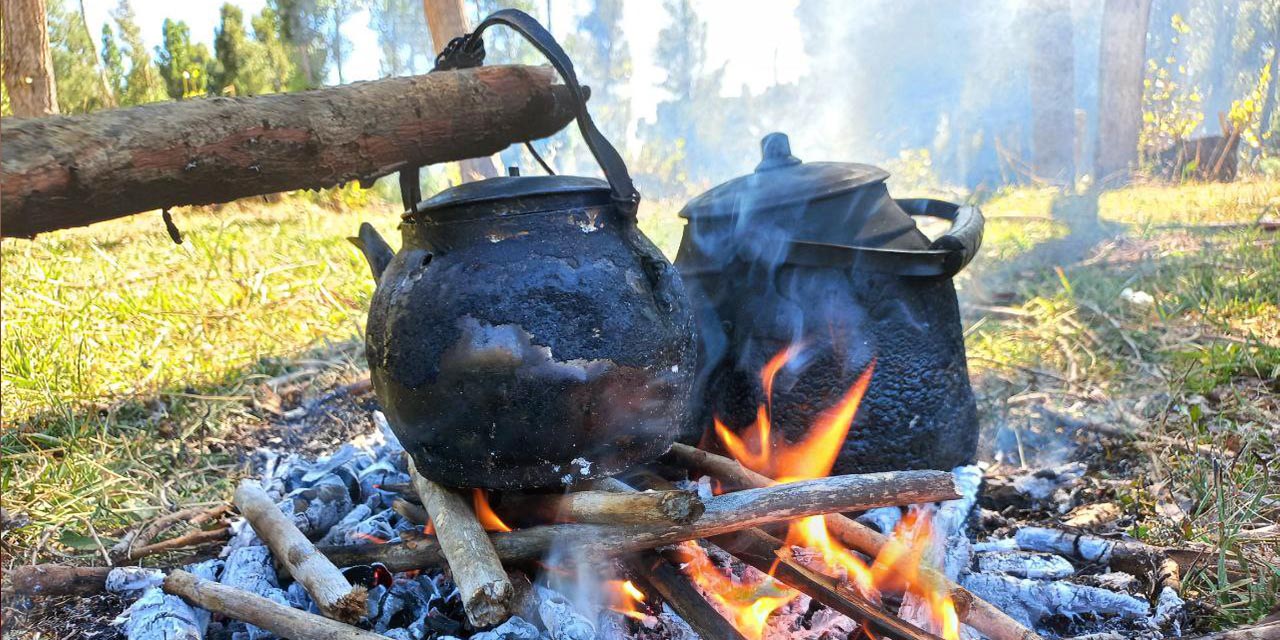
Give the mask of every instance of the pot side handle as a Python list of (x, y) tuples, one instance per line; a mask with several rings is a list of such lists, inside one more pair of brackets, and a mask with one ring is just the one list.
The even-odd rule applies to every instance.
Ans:
[(940, 200), (928, 199), (900, 199), (896, 201), (902, 209), (912, 216), (930, 216), (951, 221), (952, 225), (948, 232), (934, 241), (931, 245), (930, 249), (946, 251), (943, 266), (944, 276), (952, 277), (965, 267), (976, 255), (982, 242), (985, 221), (979, 209), (973, 206), (962, 206)]

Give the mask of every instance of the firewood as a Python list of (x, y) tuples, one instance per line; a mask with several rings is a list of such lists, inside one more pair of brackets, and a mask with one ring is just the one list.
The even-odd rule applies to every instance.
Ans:
[(280, 509), (267, 493), (254, 480), (244, 480), (235, 493), (236, 506), (287, 572), (303, 586), (324, 615), (334, 619), (353, 623), (361, 619), (367, 612), (367, 593), (364, 587), (351, 585), (336, 566), (323, 555)]
[(781, 541), (757, 529), (753, 529), (726, 536), (711, 538), (712, 542), (718, 545), (743, 562), (771, 575), (779, 581), (830, 608), (866, 626), (877, 635), (898, 640), (942, 640), (936, 636), (910, 624), (898, 617), (883, 610), (851, 589), (840, 585), (837, 580), (809, 569), (795, 560)]
[[(705, 512), (689, 524), (606, 525), (562, 524), (539, 526), (488, 536), (502, 562), (522, 562), (542, 559), (554, 543), (573, 547), (578, 557), (597, 560), (680, 542), (821, 514), (951, 499), (956, 496), (952, 475), (947, 472), (922, 470), (838, 476), (780, 484), (719, 495), (704, 501)], [(430, 537), (410, 542), (326, 547), (322, 549), (339, 567), (381, 562), (394, 572), (438, 566), (443, 562), (440, 547)], [(442, 523), (432, 516), (438, 532)]]
[(412, 523), (418, 525), (425, 525), (429, 518), (425, 509), (420, 504), (416, 504), (405, 499), (397, 498), (392, 502), (391, 509)]
[(1263, 624), (1222, 631), (1196, 637), (1188, 640), (1275, 640), (1280, 639), (1280, 622), (1272, 622)]
[(4, 592), (26, 597), (47, 596), (91, 595), (101, 593), (107, 576), (111, 572), (111, 567), (84, 567), (53, 564), (32, 565), (18, 566), (4, 572), (5, 581)]
[(746, 640), (744, 636), (703, 597), (687, 576), (676, 569), (656, 552), (649, 551), (627, 557), (623, 562), (629, 572), (651, 591), (656, 592), (702, 637), (730, 640)]
[(175, 570), (166, 577), (163, 588), (166, 593), (181, 597), (193, 605), (252, 625), (293, 640), (386, 640), (383, 636), (354, 627), (342, 622), (302, 611), (260, 596), (223, 584), (203, 579), (185, 571)]
[[(957, 603), (960, 620), (994, 640), (1039, 640), (1040, 636), (1016, 621), (995, 606), (974, 595), (937, 572), (927, 568), (921, 570), (927, 579), (946, 585), (950, 589), (952, 599)], [(772, 479), (748, 469), (734, 460), (693, 447), (677, 443), (669, 451), (667, 459), (679, 466), (706, 474), (732, 487), (763, 487), (777, 484)], [(838, 513), (830, 513), (825, 518), (829, 533), (845, 546), (875, 558), (889, 541), (889, 537)]]
[(492, 154), (514, 143), (547, 137), (563, 128), (575, 116), (574, 101), (566, 87), (552, 85), (556, 78), (548, 67), (495, 66), (373, 81), (303, 92), (156, 103), (71, 116), (3, 120), (5, 143), (0, 169), (0, 205), (4, 237), (25, 237), (161, 208), (228, 202), (239, 198), (291, 190), (324, 188), (357, 180), (366, 183), (400, 169)]
[(695, 492), (682, 490), (623, 493), (595, 490), (585, 490), (558, 494), (504, 494), (495, 508), (504, 513), (536, 516), (548, 522), (571, 522), (595, 524), (660, 524), (665, 523), (688, 524), (702, 514), (706, 508)]
[(469, 500), (453, 490), (444, 487), (421, 476), (410, 459), (409, 468), (412, 482), (435, 528), (438, 541), (458, 589), (468, 618), (475, 627), (486, 627), (498, 624), (508, 617), (514, 594), (514, 589), (487, 534), (480, 524)]

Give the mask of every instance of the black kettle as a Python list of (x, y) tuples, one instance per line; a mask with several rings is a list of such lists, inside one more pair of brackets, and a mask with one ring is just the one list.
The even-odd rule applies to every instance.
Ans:
[(446, 485), (508, 489), (555, 486), (615, 474), (665, 453), (690, 414), (696, 347), (692, 310), (677, 272), (637, 227), (635, 213), (640, 199), (621, 157), (593, 124), (571, 62), (549, 33), (525, 13), (503, 9), (483, 21), (473, 33), (451, 43), (438, 60), (437, 69), (478, 65), (483, 58), (482, 31), (502, 23), (523, 35), (552, 62), (575, 98), (579, 128), (607, 178), (513, 175), (459, 185), (416, 203), (416, 170), (401, 178), (408, 205), (400, 223), (403, 244), (395, 255), (367, 223), (358, 238), (378, 282), (367, 322), (366, 352), (374, 388), (391, 426), (423, 475)]
[[(679, 214), (688, 221), (676, 261), (694, 304), (700, 330), (698, 408), (689, 439), (708, 434), (715, 419), (733, 431), (756, 423), (759, 407), (767, 407), (772, 428), (790, 441), (802, 439), (820, 413), (836, 404), (865, 370), (875, 371), (833, 470), (838, 473), (924, 468), (947, 469), (973, 461), (978, 433), (975, 403), (968, 377), (961, 322), (952, 277), (973, 258), (982, 240), (983, 218), (977, 209), (934, 200), (894, 200), (884, 185), (889, 173), (867, 164), (802, 161), (792, 155), (786, 135), (774, 132), (762, 140), (763, 157), (754, 173), (728, 181), (691, 200)], [(912, 216), (944, 218), (953, 222), (949, 232), (933, 241), (920, 232)], [(767, 363), (784, 352), (789, 357), (770, 385), (761, 378)]]

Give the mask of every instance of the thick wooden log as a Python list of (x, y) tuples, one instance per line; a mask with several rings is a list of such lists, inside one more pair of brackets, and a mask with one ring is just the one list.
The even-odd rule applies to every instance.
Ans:
[(558, 494), (503, 494), (495, 507), (502, 513), (517, 516), (535, 516), (547, 522), (570, 522), (596, 524), (640, 524), (671, 523), (686, 524), (693, 521), (704, 512), (705, 506), (695, 492), (682, 490), (618, 493), (599, 490), (587, 490)]
[(321, 188), (387, 175), (406, 165), (422, 165), (492, 154), (514, 143), (550, 136), (574, 118), (572, 99), (564, 86), (553, 86), (554, 74), (549, 67), (497, 66), (380, 80), (304, 92), (237, 98), (215, 98), (151, 104), (74, 116), (3, 120), (4, 152), (0, 162), (0, 233), (5, 237), (32, 237), (39, 233), (78, 226), (160, 208), (226, 202), (240, 198), (289, 190)]
[(383, 636), (354, 627), (345, 623), (309, 613), (239, 589), (200, 578), (183, 570), (175, 570), (166, 577), (163, 586), (165, 592), (182, 598), (191, 604), (255, 626), (283, 637), (295, 640), (386, 640)]
[[(839, 476), (779, 484), (720, 495), (704, 501), (705, 512), (689, 524), (604, 525), (566, 524), (539, 526), (488, 536), (502, 562), (540, 561), (554, 544), (572, 546), (581, 558), (602, 559), (671, 544), (815, 515), (952, 499), (956, 497), (952, 473), (922, 470)], [(443, 557), (434, 538), (398, 543), (325, 547), (320, 549), (340, 567), (381, 562), (394, 572), (440, 566)], [(431, 515), (438, 531), (442, 524)]]
[[(924, 576), (936, 584), (945, 584), (950, 590), (950, 595), (957, 604), (960, 620), (994, 640), (1040, 640), (1040, 636), (1006, 614), (997, 607), (970, 592), (932, 569), (922, 568)], [(769, 486), (775, 484), (774, 480), (746, 468), (736, 461), (693, 447), (676, 443), (668, 453), (667, 459), (677, 465), (709, 475), (734, 488)], [(875, 558), (890, 541), (889, 537), (838, 513), (829, 513), (825, 517), (828, 532), (847, 547)]]
[(350, 623), (358, 622), (367, 612), (367, 593), (364, 587), (351, 585), (336, 566), (316, 548), (306, 536), (300, 531), (255, 480), (244, 480), (235, 493), (235, 502), (239, 510), (289, 574), (302, 585), (324, 616)]
[(499, 624), (508, 617), (514, 596), (514, 589), (487, 534), (480, 524), (469, 500), (455, 491), (428, 480), (419, 474), (411, 461), (409, 465), (412, 482), (436, 531), (438, 541), (455, 583), (461, 593), (464, 608), (471, 623), (479, 628)]
[(4, 573), (4, 593), (32, 597), (45, 596), (49, 597), (74, 595), (81, 596), (102, 593), (110, 567), (86, 567), (50, 564), (15, 566)]

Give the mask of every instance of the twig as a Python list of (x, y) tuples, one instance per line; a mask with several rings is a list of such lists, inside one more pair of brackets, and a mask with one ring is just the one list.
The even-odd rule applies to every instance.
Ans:
[(142, 547), (134, 547), (127, 559), (131, 561), (158, 554), (180, 549), (208, 544), (221, 541), (229, 537), (229, 527), (222, 527), (209, 530), (198, 530), (168, 539)]
[(321, 612), (328, 617), (350, 623), (358, 622), (367, 612), (367, 593), (364, 587), (351, 585), (336, 566), (321, 554), (289, 518), (254, 480), (244, 480), (235, 493), (235, 502), (240, 512), (271, 550), (274, 556), (291, 576), (304, 586)]
[(110, 550), (112, 560), (117, 562), (129, 559), (135, 546), (145, 546), (166, 530), (180, 521), (187, 520), (190, 524), (197, 525), (217, 517), (226, 511), (226, 505), (218, 505), (213, 507), (189, 507), (165, 514), (156, 518), (149, 523), (132, 530), (125, 534)]
[(464, 608), (471, 623), (479, 628), (498, 624), (508, 617), (514, 595), (513, 587), (488, 536), (478, 521), (469, 500), (455, 492), (421, 476), (410, 459), (409, 467), (412, 481), (435, 528), (439, 543), (461, 595)]
[(182, 598), (192, 604), (294, 640), (385, 640), (385, 636), (362, 630), (339, 621), (333, 620), (284, 605), (245, 591), (200, 578), (182, 570), (175, 570), (166, 577), (163, 586), (165, 592)]

